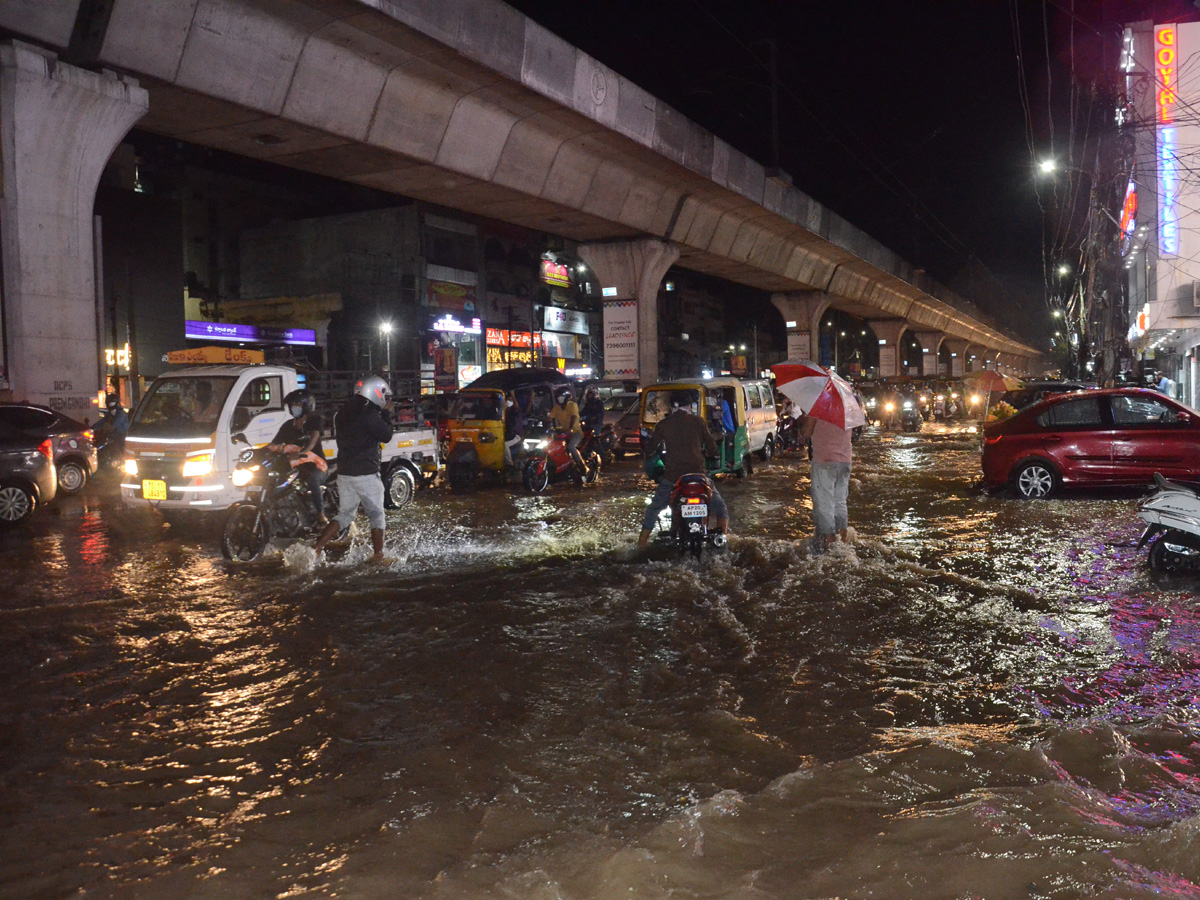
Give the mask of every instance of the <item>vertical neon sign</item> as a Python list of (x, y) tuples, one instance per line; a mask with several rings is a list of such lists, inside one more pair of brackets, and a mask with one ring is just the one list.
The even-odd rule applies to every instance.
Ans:
[(1178, 58), (1176, 29), (1170, 25), (1156, 29), (1155, 64), (1157, 87), (1156, 96), (1158, 135), (1158, 157), (1160, 177), (1159, 226), (1159, 254), (1166, 256), (1177, 255), (1179, 248), (1178, 215), (1178, 150), (1176, 140), (1175, 113), (1177, 97), (1175, 88)]

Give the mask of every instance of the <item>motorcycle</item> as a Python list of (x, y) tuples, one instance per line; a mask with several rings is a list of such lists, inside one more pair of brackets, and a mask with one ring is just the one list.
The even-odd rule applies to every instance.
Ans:
[(904, 432), (919, 432), (923, 422), (923, 418), (919, 410), (917, 410), (911, 400), (907, 400), (902, 403), (900, 415), (900, 423)]
[(678, 479), (671, 493), (668, 507), (670, 515), (670, 530), (665, 538), (676, 546), (681, 553), (694, 555), (698, 560), (702, 557), (705, 549), (722, 550), (728, 545), (724, 532), (709, 532), (708, 524), (713, 490), (711, 480), (704, 474), (687, 474)]
[(584, 428), (584, 438), (579, 447), (580, 454), (586, 460), (593, 451), (598, 454), (602, 468), (608, 468), (613, 461), (616, 442), (616, 435), (612, 424), (603, 425), (598, 435), (585, 423)]
[[(260, 556), (273, 538), (300, 538), (312, 533), (318, 521), (305, 482), (298, 475), (298, 465), (285, 452), (273, 451), (265, 446), (257, 449), (249, 448), (241, 453), (232, 475), (233, 485), (246, 488), (246, 498), (230, 507), (221, 536), (221, 552), (226, 559), (236, 561), (252, 561)], [(326, 516), (332, 519), (338, 508), (337, 484), (331, 481), (324, 486), (324, 507)]]
[(525, 441), (528, 458), (523, 471), (523, 481), (526, 488), (535, 493), (544, 492), (551, 483), (571, 478), (578, 485), (594, 483), (598, 477), (601, 466), (600, 454), (594, 450), (586, 454), (581, 453), (586, 469), (580, 472), (567, 448), (570, 435), (566, 433), (552, 433), (545, 438)]
[(1139, 550), (1150, 542), (1148, 561), (1151, 570), (1157, 574), (1176, 575), (1191, 572), (1200, 572), (1200, 487), (1168, 480), (1158, 473), (1154, 473), (1155, 491), (1139, 503), (1138, 515), (1147, 525), (1137, 545)]
[(786, 414), (780, 414), (777, 423), (777, 446), (779, 450), (799, 450), (805, 446), (806, 440), (801, 433), (799, 419)]

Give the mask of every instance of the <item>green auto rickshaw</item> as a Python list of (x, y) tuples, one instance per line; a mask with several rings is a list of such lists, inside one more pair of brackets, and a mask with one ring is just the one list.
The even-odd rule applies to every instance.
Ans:
[[(731, 473), (741, 478), (754, 471), (747, 418), (746, 393), (742, 381), (729, 377), (658, 383), (643, 389), (641, 399), (641, 424), (643, 453), (645, 453), (655, 426), (671, 412), (671, 393), (677, 390), (694, 391), (698, 399), (697, 412), (704, 417), (719, 445), (719, 456), (709, 462), (708, 475)], [(733, 425), (732, 432), (728, 427), (729, 422), (723, 422), (726, 408)]]

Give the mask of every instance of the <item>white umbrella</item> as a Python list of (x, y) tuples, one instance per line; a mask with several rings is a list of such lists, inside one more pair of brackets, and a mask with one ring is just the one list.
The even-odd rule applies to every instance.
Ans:
[(776, 386), (779, 391), (791, 399), (803, 413), (847, 430), (866, 424), (865, 414), (856, 397), (852, 385), (833, 372), (824, 368), (810, 360), (789, 360), (771, 367), (776, 377)]

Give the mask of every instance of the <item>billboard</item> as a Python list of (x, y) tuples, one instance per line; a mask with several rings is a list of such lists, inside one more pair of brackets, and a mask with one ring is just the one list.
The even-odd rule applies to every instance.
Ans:
[(609, 300), (604, 302), (603, 314), (605, 377), (635, 379), (640, 377), (638, 350), (638, 311), (637, 300)]

